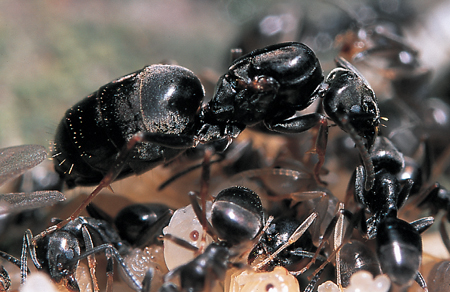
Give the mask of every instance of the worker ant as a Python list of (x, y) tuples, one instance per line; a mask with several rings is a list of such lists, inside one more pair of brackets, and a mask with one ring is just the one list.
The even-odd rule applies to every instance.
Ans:
[(332, 70), (324, 84), (320, 64), (313, 51), (303, 44), (292, 42), (269, 46), (252, 52), (234, 61), (228, 72), (220, 78), (213, 98), (199, 109), (204, 94), (202, 84), (192, 72), (180, 66), (166, 65), (151, 65), (107, 84), (68, 110), (57, 131), (54, 151), (55, 169), (69, 186), (100, 184), (70, 217), (53, 228), (57, 229), (76, 217), (85, 206), (96, 196), (98, 192), (118, 178), (133, 174), (139, 174), (170, 160), (195, 145), (221, 139), (233, 140), (247, 126), (263, 123), (271, 130), (286, 133), (299, 133), (317, 125), (319, 129), (316, 150), (320, 157), (314, 172), (317, 181), (320, 168), (324, 161), (327, 129), (325, 116), (317, 113), (290, 118), (298, 111), (307, 108), (317, 97), (323, 97), (324, 110), (332, 120), (351, 135), (361, 153), (368, 172), (365, 189), (370, 189), (373, 183), (373, 173), (367, 149), (371, 147), (376, 136), (380, 117), (376, 99), (373, 91), (359, 72), (343, 58), (337, 60), (338, 68)]
[[(198, 144), (237, 137), (245, 127), (263, 122), (270, 130), (288, 133), (299, 133), (327, 120), (319, 113), (291, 118), (295, 112), (307, 108), (317, 97), (323, 97), (325, 110), (331, 119), (346, 131), (349, 126), (360, 136), (367, 140), (367, 149), (373, 144), (379, 122), (379, 112), (375, 95), (368, 84), (352, 65), (340, 58), (337, 62), (339, 67), (331, 72), (326, 81), (326, 89), (319, 87), (323, 79), (321, 66), (313, 51), (303, 44), (291, 42), (269, 46), (252, 52), (234, 61), (228, 72), (220, 78), (213, 98), (199, 110), (204, 94), (202, 84), (192, 72), (180, 66), (166, 65), (153, 65), (110, 82), (68, 110), (57, 131), (54, 146), (55, 169), (70, 187), (99, 183), (117, 161), (117, 154), (126, 146), (131, 149), (130, 139), (140, 132), (143, 136), (137, 140), (143, 142), (131, 150), (115, 179), (144, 172), (172, 159), (187, 149)], [(342, 118), (346, 118), (345, 126)]]
[(427, 217), (408, 223), (398, 218), (396, 214), (407, 198), (414, 182), (409, 179), (402, 181), (397, 178), (397, 174), (401, 171), (404, 165), (403, 156), (386, 137), (378, 136), (371, 154), (375, 170), (375, 178), (374, 187), (367, 192), (364, 188), (365, 173), (362, 166), (357, 168), (349, 184), (347, 196), (353, 196), (357, 202), (362, 203), (371, 215), (367, 220), (367, 237), (371, 239), (376, 238), (378, 258), (383, 272), (389, 275), (392, 282), (404, 287), (409, 286), (414, 279), (422, 288), (426, 288), (426, 283), (418, 270), (420, 265), (422, 253), (422, 242), (420, 234), (432, 225), (435, 220), (431, 217)]
[(131, 252), (133, 247), (138, 247), (161, 243), (156, 238), (161, 235), (161, 229), (167, 224), (172, 212), (167, 206), (159, 204), (133, 204), (121, 209), (114, 219), (97, 206), (91, 205), (86, 209), (92, 217), (78, 217), (70, 222), (60, 229), (41, 237), (33, 244), (33, 236), (30, 230), (25, 232), (21, 260), (0, 251), (0, 256), (16, 265), (21, 269), (22, 277), (22, 283), (26, 280), (27, 270), (26, 260), (28, 252), (37, 269), (46, 271), (55, 282), (61, 282), (70, 291), (80, 291), (75, 275), (80, 260), (87, 258), (94, 287), (98, 287), (95, 274), (95, 260), (89, 259), (96, 253), (105, 252), (107, 263), (107, 272), (108, 281), (106, 290), (111, 291), (113, 272), (113, 258), (117, 261), (128, 286), (137, 291), (146, 291), (143, 286), (149, 280), (144, 277), (143, 282), (139, 280), (140, 276), (136, 270), (140, 268), (126, 262), (126, 256)]
[[(167, 281), (178, 275), (180, 282), (180, 290), (176, 289), (173, 291), (210, 291), (216, 280), (223, 280), (226, 271), (232, 266), (241, 268), (247, 264), (245, 259), (240, 258), (247, 254), (256, 242), (260, 240), (261, 235), (266, 232), (269, 225), (273, 218), (269, 218), (265, 224), (265, 217), (259, 196), (251, 190), (244, 187), (230, 187), (219, 192), (211, 206), (211, 225), (206, 219), (205, 209), (201, 209), (194, 192), (190, 192), (190, 198), (198, 220), (212, 237), (214, 241), (207, 246), (202, 253), (191, 260), (174, 268), (164, 277)], [(252, 263), (252, 267), (256, 270), (277, 259), (278, 255), (301, 237), (317, 217), (317, 213), (312, 213), (302, 224), (295, 224), (295, 228), (286, 231), (287, 238), (269, 255), (257, 263)], [(201, 252), (202, 246), (198, 248), (177, 237), (179, 234), (166, 234), (170, 240), (182, 245), (196, 252)], [(299, 247), (290, 252), (296, 256), (308, 255), (312, 258), (312, 254)], [(179, 216), (175, 213), (173, 219)], [(191, 231), (196, 233), (198, 238), (198, 232)], [(175, 256), (172, 251), (171, 256)]]
[[(133, 269), (127, 266), (123, 257), (130, 249), (130, 243), (120, 237), (117, 231), (106, 220), (80, 216), (70, 222), (60, 229), (38, 239), (33, 244), (33, 236), (30, 230), (26, 231), (23, 239), (22, 254), (20, 260), (1, 251), (0, 256), (18, 266), (21, 271), (22, 283), (24, 283), (29, 272), (27, 265), (27, 255), (29, 254), (33, 263), (38, 270), (43, 270), (56, 282), (61, 284), (71, 291), (81, 291), (76, 279), (75, 274), (80, 260), (87, 258), (94, 289), (99, 290), (95, 274), (95, 260), (92, 255), (101, 252), (105, 252), (107, 261), (106, 272), (108, 278), (107, 291), (111, 291), (113, 271), (113, 259), (117, 261), (130, 287), (137, 291), (142, 291), (142, 284), (133, 273)], [(134, 228), (138, 225), (151, 225), (151, 220), (144, 220), (136, 224), (129, 217), (130, 229)], [(130, 230), (128, 234), (136, 240), (133, 245), (142, 240), (142, 236), (137, 236), (134, 231)], [(154, 225), (158, 225), (167, 218), (167, 212), (163, 212)], [(154, 226), (150, 226), (143, 234), (148, 235), (148, 230), (155, 231)], [(130, 209), (138, 209), (134, 214), (139, 214), (142, 210), (134, 206)], [(127, 209), (123, 212), (129, 214), (134, 212)], [(95, 213), (98, 209), (90, 210)]]

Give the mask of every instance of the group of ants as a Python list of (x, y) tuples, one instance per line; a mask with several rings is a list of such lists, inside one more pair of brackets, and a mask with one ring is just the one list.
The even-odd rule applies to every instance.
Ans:
[[(425, 135), (420, 136), (421, 159), (414, 159), (400, 152), (385, 130), (379, 128), (382, 120), (379, 103), (366, 79), (352, 64), (342, 57), (336, 58), (336, 66), (325, 79), (322, 68), (314, 52), (303, 43), (288, 42), (268, 46), (237, 57), (218, 81), (213, 97), (205, 103), (203, 85), (192, 71), (177, 65), (159, 64), (148, 66), (106, 84), (68, 110), (58, 127), (52, 154), (56, 171), (68, 188), (96, 185), (95, 189), (66, 220), (53, 220), (53, 225), (36, 235), (26, 230), (20, 259), (0, 251), (0, 256), (20, 268), (23, 284), (30, 272), (27, 265), (28, 254), (37, 269), (45, 271), (55, 282), (64, 284), (68, 290), (80, 291), (75, 275), (79, 261), (103, 252), (107, 259), (107, 291), (112, 291), (113, 263), (117, 262), (131, 288), (137, 291), (210, 291), (231, 267), (262, 272), (273, 270), (277, 266), (284, 266), (296, 277), (310, 272), (309, 282), (304, 291), (314, 290), (324, 270), (354, 237), (356, 231), (363, 240), (374, 240), (376, 253), (361, 259), (362, 267), (349, 263), (345, 272), (351, 274), (376, 262), (375, 273), (387, 274), (393, 285), (404, 290), (415, 281), (426, 291), (427, 283), (419, 271), (422, 255), (422, 233), (434, 223), (434, 217), (425, 217), (408, 223), (397, 215), (406, 203), (435, 215), (441, 210), (448, 213), (450, 197), (446, 189), (434, 181), (429, 146)], [(213, 242), (196, 247), (175, 235), (161, 235), (161, 230), (174, 212), (168, 208), (158, 213), (149, 205), (152, 221), (125, 219), (140, 217), (142, 208), (133, 205), (123, 210), (119, 225), (105, 215), (100, 208), (91, 203), (98, 193), (116, 180), (142, 173), (175, 160), (193, 148), (202, 153), (200, 184), (200, 191), (189, 191), (189, 199), (203, 230), (213, 238)], [(311, 131), (312, 153), (318, 155), (314, 165), (300, 169), (270, 168), (271, 174), (294, 179), (300, 177), (307, 182), (302, 191), (283, 198), (274, 198), (273, 208), (263, 207), (259, 194), (245, 186), (230, 186), (215, 194), (210, 194), (210, 166), (227, 160), (227, 152), (234, 147), (234, 141), (245, 128), (268, 135), (286, 135), (291, 139), (300, 133)], [(153, 270), (149, 269), (142, 282), (138, 280), (122, 258), (131, 246), (143, 246), (156, 236), (192, 250), (196, 256), (189, 262), (178, 267), (166, 274), (162, 287), (152, 287)], [(333, 195), (326, 190), (324, 162), (330, 122), (342, 129), (357, 150), (360, 163), (353, 171), (343, 205), (329, 214), (325, 206)], [(36, 146), (25, 145), (3, 149), (2, 154), (18, 164), (19, 171), (3, 161), (1, 168), (9, 179), (40, 163), (44, 158), (35, 158), (41, 149)], [(406, 45), (387, 35), (376, 35), (390, 44), (389, 51), (404, 50)], [(341, 219), (348, 223), (338, 243), (332, 246), (331, 237)], [(443, 218), (439, 226), (444, 244), (450, 251), (450, 239), (446, 232)], [(0, 273), (4, 290), (8, 290), (11, 283), (7, 271)], [(310, 199), (317, 203), (307, 213), (299, 211)], [(207, 220), (206, 201), (212, 201), (211, 220)], [(318, 108), (306, 114), (299, 114), (313, 104)], [(87, 207), (90, 217), (79, 215)], [(348, 286), (349, 276), (339, 285)], [(311, 231), (314, 220), (320, 222)], [(401, 65), (392, 60), (391, 67)], [(335, 262), (336, 269), (345, 265)], [(216, 153), (222, 159), (212, 160)], [(369, 59), (371, 51), (363, 51)], [(259, 172), (268, 173), (266, 167)], [(438, 268), (444, 271), (448, 265)], [(171, 280), (178, 277), (178, 283)]]

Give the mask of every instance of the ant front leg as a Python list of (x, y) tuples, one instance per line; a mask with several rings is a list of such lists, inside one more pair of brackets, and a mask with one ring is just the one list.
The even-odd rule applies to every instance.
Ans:
[(319, 176), (320, 172), (325, 160), (325, 155), (327, 143), (328, 133), (328, 127), (327, 118), (323, 115), (319, 113), (310, 114), (292, 118), (281, 122), (273, 123), (266, 123), (266, 127), (271, 130), (277, 132), (288, 134), (299, 133), (304, 132), (312, 128), (316, 128), (315, 132), (314, 137), (315, 144), (310, 152), (318, 154), (318, 161), (314, 168), (314, 177), (318, 183), (326, 185), (326, 183), (321, 180)]
[(78, 261), (100, 252), (104, 251), (106, 256), (107, 260), (106, 272), (108, 280), (107, 287), (107, 291), (112, 291), (112, 280), (114, 269), (114, 259), (115, 259), (124, 273), (122, 274), (127, 278), (127, 282), (130, 287), (136, 291), (142, 291), (142, 284), (131, 271), (125, 262), (123, 258), (117, 250), (112, 244), (102, 244), (89, 250), (79, 256), (74, 258), (73, 261)]
[(3, 266), (1, 266), (0, 269), (0, 290), (3, 291), (8, 291), (11, 285), (11, 280), (9, 274)]
[[(8, 290), (11, 284), (11, 280), (8, 273), (4, 268), (2, 265), (0, 268), (0, 288), (2, 288), (3, 286), (3, 290), (0, 289), (0, 291), (9, 291)], [(16, 266), (20, 269), (22, 269), (21, 260), (5, 252), (1, 251), (0, 252), (0, 258), (1, 258), (8, 261)], [(30, 273), (29, 269), (25, 268), (25, 274)]]
[(33, 236), (31, 230), (27, 229), (25, 232), (23, 239), (22, 251), (20, 260), (21, 278), (21, 283), (23, 284), (26, 280), (27, 275), (29, 272), (27, 264), (27, 249), (29, 252), (32, 260), (37, 269), (42, 269), (41, 265), (37, 259), (36, 252), (36, 247), (32, 242)]
[[(96, 276), (95, 269), (96, 271), (97, 262), (95, 256), (96, 255), (89, 255), (87, 258), (89, 269), (94, 291), (100, 291), (98, 286), (98, 282)], [(90, 233), (85, 225), (83, 225), (82, 228), (82, 234), (85, 245), (87, 251), (88, 251), (94, 248), (93, 243)]]

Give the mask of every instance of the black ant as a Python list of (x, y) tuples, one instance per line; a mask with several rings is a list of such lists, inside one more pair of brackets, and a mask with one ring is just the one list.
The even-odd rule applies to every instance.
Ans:
[(135, 204), (129, 205), (121, 209), (114, 218), (113, 218), (100, 208), (94, 204), (91, 204), (86, 207), (86, 210), (91, 217), (105, 221), (114, 226), (118, 234), (122, 241), (125, 241), (134, 247), (141, 247), (160, 243), (158, 237), (162, 234), (162, 230), (168, 223), (173, 213), (173, 211), (163, 204), (151, 203), (139, 203)]
[[(265, 217), (259, 196), (251, 190), (244, 187), (231, 187), (223, 190), (217, 195), (211, 207), (211, 224), (207, 221), (205, 211), (200, 208), (194, 192), (190, 194), (192, 205), (198, 219), (206, 230), (214, 238), (214, 242), (208, 245), (202, 253), (190, 261), (175, 268), (164, 277), (168, 280), (178, 274), (180, 281), (180, 290), (173, 291), (210, 291), (216, 280), (223, 280), (226, 271), (232, 266), (241, 268), (246, 266), (246, 260), (242, 258), (260, 238), (262, 234), (266, 232), (269, 224), (274, 218), (270, 218), (265, 224)], [(273, 252), (264, 259), (253, 265), (254, 269), (258, 269), (275, 260), (282, 251), (302, 237), (307, 229), (318, 215), (314, 212), (301, 224), (295, 224), (295, 228), (289, 228), (283, 231), (287, 237)], [(179, 238), (169, 235), (170, 239), (199, 253), (202, 249), (192, 246)], [(289, 253), (295, 256), (313, 256), (313, 254), (298, 247)]]
[[(271, 130), (287, 133), (298, 133), (318, 125), (321, 129), (316, 149), (320, 157), (315, 172), (317, 180), (320, 167), (324, 160), (326, 140), (326, 117), (317, 113), (290, 118), (299, 110), (306, 108), (318, 97), (323, 97), (325, 111), (332, 120), (351, 135), (367, 164), (368, 178), (366, 188), (370, 189), (372, 182), (371, 167), (366, 148), (370, 148), (376, 136), (379, 122), (379, 112), (374, 92), (353, 66), (343, 59), (336, 61), (340, 67), (332, 70), (324, 85), (321, 67), (313, 51), (303, 44), (293, 42), (269, 46), (252, 52), (234, 61), (228, 72), (220, 78), (213, 99), (200, 108), (204, 94), (202, 84), (192, 72), (180, 66), (166, 65), (152, 65), (107, 84), (68, 110), (58, 129), (55, 139), (54, 157), (56, 170), (69, 186), (100, 184), (70, 218), (75, 218), (100, 190), (118, 178), (133, 174), (139, 174), (173, 159), (187, 149), (201, 143), (225, 139), (231, 141), (247, 126), (263, 123)], [(66, 221), (55, 227), (60, 228)], [(362, 139), (367, 140), (364, 147)]]
[[(202, 186), (199, 194), (201, 201), (201, 207), (195, 192), (189, 192), (191, 203), (188, 207), (192, 207), (193, 212), (188, 211), (187, 207), (176, 211), (169, 224), (170, 229), (165, 230), (165, 260), (171, 270), (165, 277), (166, 282), (178, 274), (180, 282), (180, 290), (185, 291), (210, 291), (216, 280), (223, 280), (226, 271), (231, 267), (241, 268), (246, 266), (248, 261), (248, 253), (267, 231), (272, 220), (272, 216), (266, 221), (266, 216), (260, 197), (253, 191), (248, 188), (240, 186), (229, 187), (221, 190), (215, 197), (211, 205), (207, 205), (205, 201), (207, 196), (209, 175), (209, 161), (212, 154), (212, 149), (206, 149), (201, 176)], [(254, 269), (258, 270), (277, 259), (279, 254), (285, 250), (288, 246), (298, 241), (317, 217), (317, 213), (313, 213), (301, 224), (296, 224), (294, 229), (291, 224), (284, 231), (283, 240), (270, 255), (252, 265)], [(182, 252), (168, 251), (172, 243), (169, 241), (174, 241), (176, 245), (180, 245), (184, 249), (194, 251), (193, 255)], [(308, 255), (312, 258), (313, 254), (298, 247), (294, 252), (295, 256)], [(190, 217), (196, 217), (204, 231), (202, 235), (198, 230)], [(206, 232), (210, 235), (213, 241), (205, 249), (206, 239)], [(174, 257), (178, 258), (175, 266), (171, 262)], [(191, 258), (188, 262), (184, 257)], [(276, 226), (284, 225), (280, 223)]]
[(94, 290), (98, 291), (98, 286), (95, 274), (95, 259), (92, 255), (104, 251), (107, 259), (107, 269), (106, 273), (108, 278), (107, 291), (111, 291), (111, 287), (113, 272), (113, 259), (116, 259), (128, 280), (127, 282), (134, 290), (139, 291), (142, 289), (142, 285), (126, 264), (121, 254), (125, 254), (129, 250), (130, 246), (126, 241), (122, 240), (118, 234), (114, 229), (107, 221), (94, 218), (80, 216), (70, 222), (60, 229), (52, 233), (40, 238), (33, 244), (33, 236), (30, 230), (26, 231), (23, 239), (22, 254), (20, 260), (4, 252), (0, 252), (0, 257), (4, 258), (19, 267), (21, 271), (22, 283), (26, 281), (27, 275), (29, 272), (27, 265), (27, 255), (29, 254), (33, 263), (37, 269), (45, 271), (51, 278), (54, 281), (61, 284), (71, 291), (81, 291), (76, 279), (75, 274), (80, 260), (87, 258), (91, 276), (94, 286)]
[(340, 271), (337, 272), (339, 277), (338, 284), (340, 283), (343, 287), (347, 287), (349, 285), (351, 276), (355, 273), (362, 270), (367, 271), (371, 273), (373, 277), (375, 277), (381, 274), (381, 269), (380, 264), (376, 256), (367, 244), (357, 240), (353, 240), (350, 242), (345, 244), (340, 250), (340, 265), (336, 268)]
[(423, 218), (410, 223), (397, 218), (397, 212), (404, 203), (408, 196), (414, 182), (410, 179), (401, 182), (397, 177), (404, 165), (403, 156), (386, 137), (379, 136), (376, 140), (371, 155), (375, 169), (375, 178), (374, 187), (367, 192), (364, 188), (365, 173), (362, 166), (357, 168), (349, 185), (347, 196), (353, 195), (356, 201), (363, 204), (371, 216), (367, 221), (367, 236), (370, 240), (376, 237), (378, 258), (383, 272), (389, 276), (392, 282), (404, 287), (409, 286), (414, 279), (422, 288), (426, 289), (426, 283), (418, 270), (421, 262), (422, 252), (422, 242), (420, 234), (431, 226), (435, 220), (431, 217)]
[[(181, 289), (184, 291), (208, 291), (212, 287), (215, 280), (223, 279), (227, 270), (231, 264), (229, 260), (233, 257), (239, 256), (242, 249), (248, 249), (247, 244), (256, 238), (263, 228), (265, 220), (264, 214), (259, 196), (249, 189), (242, 187), (232, 187), (223, 190), (217, 195), (211, 207), (211, 224), (207, 220), (206, 210), (201, 208), (194, 192), (190, 193), (191, 204), (198, 219), (205, 230), (214, 238), (214, 242), (205, 247), (200, 244), (198, 248), (190, 243), (185, 241), (176, 234), (165, 234), (165, 247), (172, 241), (199, 254), (194, 258), (186, 263), (174, 268), (165, 277), (166, 281), (177, 275), (179, 276)], [(176, 221), (177, 213), (175, 213), (172, 219)], [(179, 263), (182, 255), (177, 253)], [(191, 231), (196, 233), (198, 238), (200, 236), (199, 232)], [(165, 256), (177, 256), (173, 253)], [(171, 230), (175, 230), (173, 225)]]

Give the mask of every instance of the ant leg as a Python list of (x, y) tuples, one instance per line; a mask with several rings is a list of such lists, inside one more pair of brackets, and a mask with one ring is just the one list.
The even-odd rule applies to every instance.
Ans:
[[(297, 256), (303, 257), (306, 258), (310, 258), (312, 259), (315, 255), (315, 253), (302, 250), (299, 248), (300, 249), (295, 249), (291, 251), (290, 250), (290, 254)], [(326, 261), (326, 257), (319, 255), (318, 255), (316, 259), (317, 260), (322, 261)]]
[(316, 252), (309, 263), (303, 268), (300, 271), (292, 273), (295, 277), (302, 274), (308, 270), (315, 262), (318, 256), (324, 245), (327, 241), (335, 227), (337, 222), (340, 215), (340, 213), (335, 216), (334, 216), (332, 220), (327, 227), (321, 240)]
[(317, 272), (308, 284), (304, 291), (305, 292), (313, 292), (314, 288), (315, 289), (319, 279), (324, 269), (324, 268)]
[[(11, 284), (11, 280), (8, 273), (4, 268), (5, 267), (1, 266), (0, 271), (0, 289), (1, 287), (4, 289), (0, 291), (8, 291), (9, 288)], [(0, 251), (0, 257), (4, 259), (17, 266), (21, 271), (21, 276), (22, 274), (22, 267), (21, 260), (20, 260), (13, 256), (9, 254), (2, 251)], [(30, 273), (29, 269), (25, 267), (24, 271), (26, 271), (25, 274)]]
[[(398, 217), (405, 217), (405, 214), (408, 214), (418, 208), (425, 206), (430, 209), (430, 214), (434, 215), (438, 213), (441, 206), (439, 205), (441, 201), (438, 199), (442, 192), (448, 192), (444, 188), (443, 189), (437, 181), (431, 185), (425, 188), (422, 187), (422, 189), (419, 194), (414, 195), (408, 200), (407, 200), (403, 207), (399, 210)], [(438, 204), (433, 203), (438, 201)]]
[[(93, 286), (93, 290), (97, 292), (98, 290), (99, 292), (98, 282), (96, 276), (96, 272), (95, 272), (97, 264), (96, 260), (95, 255), (88, 255), (87, 258), (89, 269), (90, 274)], [(93, 249), (93, 244), (92, 239), (90, 233), (85, 225), (83, 225), (82, 228), (82, 234), (86, 249), (86, 251), (89, 251)]]
[(434, 222), (434, 218), (432, 217), (425, 217), (420, 219), (419, 219), (412, 222), (410, 224), (417, 232), (421, 234), (422, 233), (428, 229)]
[(327, 142), (328, 130), (327, 121), (326, 117), (319, 113), (313, 113), (311, 114), (305, 115), (289, 119), (278, 123), (272, 124), (269, 123), (265, 126), (270, 130), (286, 134), (299, 133), (306, 131), (314, 127), (317, 128), (314, 140), (315, 144), (311, 152), (317, 154), (319, 159), (314, 168), (314, 176), (317, 182), (321, 184), (326, 184), (320, 180), (319, 173), (325, 159), (325, 154)]
[[(353, 126), (349, 122), (349, 117), (345, 115), (344, 117), (341, 117), (341, 123), (344, 129), (350, 136), (355, 143), (356, 148), (358, 149), (361, 156), (365, 171), (366, 175), (366, 179), (364, 189), (367, 191), (373, 187), (375, 178), (375, 173), (373, 164), (368, 150), (364, 144), (363, 140), (357, 133)], [(368, 142), (373, 144), (371, 141)]]
[(22, 249), (20, 261), (21, 280), (21, 284), (25, 283), (27, 277), (27, 273), (24, 271), (28, 270), (27, 261), (27, 245), (26, 241), (27, 241), (26, 235), (24, 235), (22, 247)]
[[(316, 279), (317, 275), (320, 275), (328, 263), (330, 263), (333, 257), (339, 253), (341, 249), (349, 240), (351, 238), (352, 228), (347, 228), (344, 232), (340, 231), (340, 237), (339, 242), (340, 240), (340, 245), (336, 247), (336, 243), (335, 246), (334, 251), (330, 254), (326, 260), (319, 268), (315, 270), (312, 276), (308, 277), (312, 283)], [(340, 209), (337, 216), (341, 217), (341, 215), (345, 216), (350, 218), (351, 226), (355, 226), (355, 222), (363, 219), (359, 218), (364, 214), (364, 209), (359, 210), (358, 215), (353, 215), (348, 211), (344, 209)], [(291, 272), (292, 275), (297, 276), (306, 271), (306, 267), (298, 272)], [(340, 263), (337, 256), (336, 261), (336, 265), (340, 267)], [(341, 287), (343, 286), (338, 286)]]
[(178, 149), (186, 149), (195, 147), (198, 142), (191, 136), (172, 134), (148, 133), (138, 132), (132, 137), (119, 153), (115, 163), (111, 167), (99, 184), (91, 193), (69, 217), (55, 225), (48, 228), (33, 238), (33, 244), (38, 239), (43, 237), (48, 234), (63, 227), (69, 222), (77, 218), (82, 211), (96, 196), (103, 188), (108, 187), (118, 176), (128, 160), (128, 159), (137, 143), (147, 142)]
[[(160, 191), (162, 190), (175, 181), (190, 172), (202, 167), (202, 164), (197, 164), (190, 167), (175, 174), (171, 177), (165, 181), (158, 187), (158, 191)], [(217, 159), (213, 160), (210, 161), (210, 165), (222, 162), (225, 158), (224, 156)]]
[(281, 247), (268, 257), (262, 261), (252, 267), (256, 270), (260, 269), (266, 265), (271, 261), (281, 252), (289, 246), (294, 243), (301, 237), (314, 221), (317, 217), (317, 214), (318, 213), (314, 212), (306, 218), (292, 234), (289, 238), (287, 242), (281, 246)]
[(201, 207), (198, 203), (197, 198), (195, 192), (189, 192), (189, 198), (194, 211), (197, 217), (203, 228), (203, 231), (201, 241), (201, 245), (198, 252), (202, 253), (205, 247), (206, 243), (206, 235), (207, 233), (212, 236), (214, 240), (218, 240), (217, 234), (214, 229), (209, 222), (206, 217), (206, 200), (208, 196), (209, 185), (210, 175), (210, 160), (214, 152), (212, 147), (206, 147), (202, 167), (201, 179), (200, 194), (199, 192)]
[(300, 171), (290, 169), (282, 168), (263, 168), (259, 169), (254, 169), (243, 171), (232, 176), (228, 179), (234, 183), (238, 182), (243, 179), (256, 179), (262, 176), (274, 176), (291, 177), (293, 181), (306, 180), (305, 181), (311, 180), (312, 176), (308, 173)]
[[(117, 250), (112, 244), (103, 244), (95, 247), (81, 255), (72, 259), (72, 261), (78, 261), (82, 259), (86, 258), (90, 255), (105, 251), (106, 256), (108, 260), (108, 257), (112, 258), (112, 257), (116, 260), (120, 267), (123, 271), (126, 278), (127, 278), (127, 282), (131, 288), (137, 291), (142, 291), (142, 285), (140, 282), (130, 270), (125, 262), (123, 258)], [(112, 261), (108, 261), (107, 268), (107, 273), (108, 271), (112, 272), (113, 268), (111, 262)]]
[(357, 198), (360, 203), (366, 206), (366, 202), (364, 194), (364, 186), (366, 179), (366, 174), (364, 170), (364, 166), (361, 165), (356, 168), (354, 177), (352, 176), (351, 180), (347, 189), (345, 201), (346, 206), (347, 205), (352, 197)]
[(11, 280), (9, 274), (3, 266), (1, 266), (0, 269), (0, 290), (3, 291), (8, 291), (11, 285)]
[(216, 242), (218, 239), (218, 237), (214, 229), (206, 218), (206, 206), (203, 210), (200, 206), (198, 202), (196, 193), (194, 192), (189, 192), (189, 198), (194, 211), (200, 223), (203, 227), (204, 231), (203, 234), (206, 234), (206, 231)]
[(315, 149), (313, 150), (318, 156), (318, 161), (315, 166), (314, 169), (314, 176), (316, 180), (318, 183), (326, 185), (326, 183), (321, 180), (319, 176), (320, 171), (325, 161), (325, 156), (328, 138), (328, 125), (327, 120), (325, 117), (320, 120), (318, 129), (316, 134), (315, 143)]
[[(336, 254), (336, 271), (337, 285), (342, 288), (341, 271), (341, 258), (340, 256), (341, 254), (339, 246), (343, 246), (344, 236), (344, 219), (345, 215), (342, 213), (340, 213), (337, 221), (334, 236), (334, 249), (339, 249), (339, 250)], [(344, 204), (340, 202), (339, 206), (339, 210), (345, 209), (344, 208)]]
[[(210, 147), (206, 147), (205, 151), (204, 158), (202, 165), (201, 182), (200, 191), (201, 207), (203, 211), (202, 213), (202, 217), (201, 221), (206, 222), (206, 200), (208, 195), (210, 178), (210, 160), (213, 154), (213, 149)], [(204, 224), (204, 228), (206, 231), (206, 228)]]
[(153, 268), (149, 268), (145, 274), (144, 278), (142, 282), (142, 291), (140, 292), (150, 292), (151, 284), (152, 281), (154, 276), (154, 270)]
[(107, 261), (106, 268), (106, 276), (107, 280), (106, 287), (106, 292), (112, 292), (113, 290), (113, 285), (114, 265), (114, 261), (112, 257), (111, 249), (107, 248), (105, 250), (105, 256)]
[(401, 208), (406, 202), (411, 192), (414, 182), (412, 179), (406, 179), (405, 181), (404, 179), (404, 184), (398, 196), (397, 203), (398, 201), (399, 207), (397, 208)]
[[(20, 269), (21, 267), (21, 261), (17, 258), (5, 252), (1, 251), (0, 252), (0, 257), (4, 259), (15, 265)], [(27, 272), (28, 273), (30, 273), (29, 269)]]
[(424, 291), (428, 292), (428, 288), (425, 280), (420, 272), (417, 272), (415, 279), (415, 280)]
[(21, 281), (22, 285), (26, 280), (27, 274), (29, 271), (27, 264), (27, 249), (29, 252), (32, 260), (37, 269), (42, 269), (41, 265), (37, 259), (35, 246), (32, 241), (33, 240), (33, 236), (31, 230), (30, 231), (29, 229), (25, 231), (23, 239), (21, 258), (20, 260), (21, 264), (20, 266), (21, 270)]
[[(290, 273), (297, 276), (302, 274), (308, 270), (315, 262), (323, 246), (330, 236), (332, 232), (335, 228), (341, 216), (344, 216), (350, 219), (350, 226), (357, 226), (362, 225), (362, 228), (365, 228), (365, 222), (363, 217), (364, 213), (364, 209), (359, 210), (356, 216), (345, 209), (340, 208), (337, 213), (329, 224), (326, 229), (319, 245), (314, 256), (308, 264), (304, 268), (297, 272)], [(324, 268), (339, 251), (346, 242), (350, 239), (353, 228), (346, 227), (345, 233), (343, 230), (343, 226), (341, 231), (340, 229), (339, 241), (340, 243), (338, 247), (335, 246), (334, 250), (324, 263), (316, 271), (316, 272)]]
[(169, 240), (180, 246), (195, 252), (198, 252), (199, 248), (193, 245), (187, 241), (181, 238), (174, 236), (170, 234), (166, 234), (161, 237), (165, 240)]

